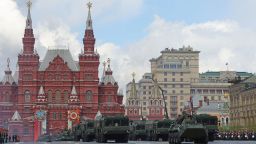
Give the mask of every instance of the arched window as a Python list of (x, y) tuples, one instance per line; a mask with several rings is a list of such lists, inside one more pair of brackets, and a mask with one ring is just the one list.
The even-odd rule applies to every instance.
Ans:
[(64, 99), (65, 103), (67, 103), (69, 98), (69, 96), (68, 91), (64, 91)]
[(52, 91), (50, 89), (48, 92), (48, 102), (52, 103)]
[(229, 123), (229, 118), (227, 116), (226, 121), (226, 125), (230, 124)]
[(93, 94), (91, 90), (87, 90), (89, 91), (86, 91), (85, 97), (86, 95), (86, 100), (87, 102), (91, 102), (92, 100), (92, 94)]
[(29, 91), (27, 89), (24, 94), (24, 99), (25, 97), (24, 101), (25, 99), (25, 103), (29, 103), (31, 99), (31, 96)]
[(55, 98), (57, 103), (60, 103), (61, 101), (61, 93), (58, 89), (55, 93)]

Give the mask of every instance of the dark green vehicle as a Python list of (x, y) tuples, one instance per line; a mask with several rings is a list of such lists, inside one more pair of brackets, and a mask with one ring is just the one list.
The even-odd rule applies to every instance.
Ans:
[(71, 136), (72, 134), (74, 138), (74, 141), (80, 141), (81, 137), (82, 139), (82, 134), (83, 128), (82, 124), (79, 124), (75, 126), (72, 128)]
[(218, 120), (217, 116), (213, 116), (206, 114), (198, 114), (200, 115), (196, 115), (196, 118), (197, 122), (202, 124), (207, 128), (208, 132), (208, 137), (209, 141), (213, 141), (215, 138), (215, 136), (218, 132)]
[(169, 132), (169, 143), (172, 144), (181, 144), (181, 142), (191, 142), (203, 144), (207, 144), (208, 142), (208, 133), (207, 129), (202, 125), (203, 124), (197, 123), (196, 118), (192, 115), (188, 115), (190, 114), (183, 113), (183, 115), (179, 117), (173, 125), (171, 125)]
[(136, 141), (138, 140), (142, 141), (140, 140), (146, 140), (147, 136), (146, 129), (146, 121), (144, 120), (140, 120), (142, 121), (133, 121), (130, 127), (130, 132), (129, 139), (132, 140)]
[(81, 136), (83, 141), (85, 142), (89, 142), (94, 140), (95, 136), (95, 130), (94, 125), (95, 127), (95, 122), (91, 120), (87, 120), (89, 121), (86, 121), (82, 124), (83, 128), (82, 132), (82, 136)]
[(159, 141), (159, 140), (163, 141), (167, 141), (168, 140), (169, 130), (169, 129), (171, 125), (172, 124), (175, 122), (169, 119), (164, 119), (166, 120), (154, 121), (153, 124), (153, 133), (151, 135), (151, 140), (155, 141)]
[(114, 140), (118, 143), (126, 143), (128, 142), (129, 134), (129, 118), (126, 116), (103, 116), (96, 120), (96, 121), (95, 131), (96, 141), (102, 143), (108, 142), (106, 141), (108, 140)]

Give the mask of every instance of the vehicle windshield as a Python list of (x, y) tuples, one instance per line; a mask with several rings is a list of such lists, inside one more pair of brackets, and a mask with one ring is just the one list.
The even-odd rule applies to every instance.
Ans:
[(145, 125), (137, 125), (136, 128), (136, 130), (144, 130), (145, 129)]
[(105, 121), (105, 126), (129, 126), (129, 120), (126, 118), (106, 118)]
[(160, 128), (169, 128), (171, 123), (169, 122), (158, 122), (157, 127)]

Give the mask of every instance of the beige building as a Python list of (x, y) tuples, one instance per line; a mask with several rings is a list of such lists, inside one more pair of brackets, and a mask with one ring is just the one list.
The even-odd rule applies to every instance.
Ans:
[(256, 130), (256, 82), (256, 76), (253, 76), (249, 78), (242, 81), (238, 81), (233, 85), (231, 86), (230, 91), (231, 91), (230, 96), (230, 102), (231, 106), (230, 107), (231, 125), (235, 128), (241, 129), (239, 128), (248, 129), (252, 129)]
[[(139, 100), (140, 108), (140, 112), (145, 118), (152, 114), (152, 107), (156, 105), (150, 102), (154, 99), (153, 95), (154, 87), (156, 87), (152, 79), (156, 79), (158, 84), (164, 91), (165, 100), (167, 104), (168, 115), (171, 119), (175, 119), (184, 109), (184, 106), (189, 106), (189, 102), (191, 96), (193, 99), (194, 106), (198, 108), (197, 113), (206, 113), (212, 115), (216, 115), (219, 119), (219, 124), (223, 126), (228, 126), (230, 122), (229, 107), (230, 107), (229, 90), (232, 80), (237, 79), (245, 80), (253, 74), (245, 72), (227, 71), (208, 71), (203, 73), (199, 73), (199, 51), (194, 51), (190, 46), (177, 49), (170, 49), (166, 48), (165, 50), (161, 51), (161, 55), (157, 58), (150, 59), (151, 65), (151, 73), (145, 73), (142, 78), (136, 84), (137, 96)], [(131, 97), (132, 89), (132, 82), (127, 84), (126, 91), (127, 100)], [(161, 102), (161, 106), (164, 107), (163, 97), (158, 94), (157, 99), (158, 103)], [(125, 105), (129, 107), (129, 103)], [(161, 112), (164, 113), (163, 109)]]
[(134, 77), (132, 81), (133, 82), (128, 83), (126, 87), (126, 97), (127, 95), (126, 104), (126, 114), (130, 119), (135, 120), (143, 119), (152, 120), (158, 120), (163, 119), (163, 112), (164, 114), (163, 107), (163, 99), (157, 82), (152, 80), (152, 74), (150, 73), (145, 73), (142, 78), (138, 83), (136, 83)]
[(169, 117), (173, 119), (177, 117), (183, 110), (184, 106), (188, 103), (190, 96), (191, 83), (198, 82), (199, 76), (199, 51), (195, 51), (189, 46), (178, 49), (170, 49), (166, 48), (165, 50), (161, 51), (161, 55), (157, 58), (150, 59), (151, 65), (151, 71), (154, 79), (158, 79), (157, 80), (159, 84), (165, 91), (165, 95), (167, 104), (167, 108)]

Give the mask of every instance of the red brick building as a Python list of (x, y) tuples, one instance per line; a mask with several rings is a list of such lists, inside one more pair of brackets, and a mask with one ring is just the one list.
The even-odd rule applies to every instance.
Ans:
[[(113, 76), (109, 59), (107, 65), (104, 63), (103, 77), (99, 80), (99, 62), (100, 55), (94, 50), (95, 40), (92, 24), (91, 13), (90, 14), (91, 3), (88, 4), (89, 9), (83, 41), (84, 49), (79, 56), (79, 61), (74, 61), (69, 50), (65, 49), (60, 49), (48, 50), (45, 57), (41, 62), (39, 56), (34, 49), (35, 40), (33, 32), (32, 21), (30, 13), (30, 8), (31, 2), (28, 5), (28, 12), (24, 36), (22, 40), (23, 42), (23, 51), (18, 56), (18, 67), (16, 71), (13, 75), (9, 67), (9, 59), (4, 78), (0, 84), (0, 127), (9, 128), (10, 135), (14, 134), (18, 134), (22, 141), (30, 141), (37, 138), (44, 130), (48, 133), (55, 133), (68, 127), (68, 123), (76, 123), (83, 119), (93, 119), (99, 110), (104, 115), (124, 114), (124, 107), (122, 103), (123, 96), (118, 94), (118, 85)], [(46, 129), (43, 130), (44, 125)]]

